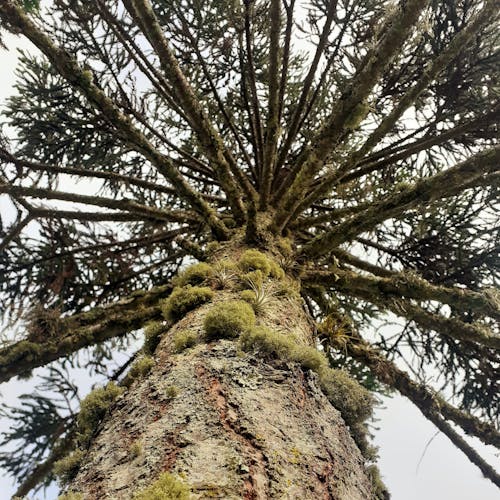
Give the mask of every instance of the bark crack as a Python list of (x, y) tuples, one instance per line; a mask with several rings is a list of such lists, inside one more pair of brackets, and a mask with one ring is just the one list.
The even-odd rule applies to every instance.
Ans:
[(246, 465), (249, 471), (247, 475), (244, 479), (243, 490), (243, 498), (246, 500), (254, 500), (267, 498), (269, 480), (267, 472), (267, 460), (258, 443), (256, 443), (252, 436), (238, 424), (239, 418), (236, 405), (229, 403), (222, 383), (216, 376), (209, 374), (205, 368), (200, 363), (196, 367), (196, 375), (203, 385), (207, 393), (208, 399), (218, 414), (220, 423), (231, 438), (241, 444), (243, 449), (243, 453), (247, 461)]

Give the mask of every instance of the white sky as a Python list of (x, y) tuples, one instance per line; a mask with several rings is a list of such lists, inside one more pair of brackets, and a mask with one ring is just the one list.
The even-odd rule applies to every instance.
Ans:
[[(433, 439), (436, 433), (436, 428), (419, 414), (418, 409), (402, 397), (396, 396), (390, 399), (384, 399), (384, 408), (377, 410), (376, 414), (378, 430), (375, 431), (375, 444), (380, 447), (380, 457), (379, 464), (383, 477), (391, 492), (393, 500), (498, 500), (500, 496), (495, 486), (483, 478), (480, 471), (440, 433)], [(20, 38), (6, 35), (5, 40), (8, 46), (13, 48), (9, 51), (0, 50), (0, 106), (12, 90), (17, 54), (13, 46), (27, 48), (29, 44)], [(30, 383), (14, 380), (0, 386), (0, 394), (4, 403), (13, 405), (21, 391), (29, 391)], [(492, 446), (487, 447), (475, 440), (469, 440), (490, 463), (500, 465), (499, 456), (494, 454), (495, 450)], [(8, 499), (15, 491), (11, 478), (4, 476), (0, 470), (0, 500)], [(45, 498), (42, 493), (36, 496), (36, 500), (46, 499), (54, 500), (58, 497), (55, 488), (50, 488)], [(88, 380), (79, 381), (82, 386), (88, 386)], [(5, 429), (4, 423), (0, 421), (0, 432)], [(78, 188), (82, 189), (83, 185), (79, 183)], [(425, 448), (431, 438), (431, 443)]]

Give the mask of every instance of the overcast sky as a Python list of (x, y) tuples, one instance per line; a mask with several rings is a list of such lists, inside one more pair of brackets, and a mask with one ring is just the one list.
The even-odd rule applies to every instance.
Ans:
[[(396, 396), (390, 399), (384, 399), (383, 408), (377, 409), (376, 416), (375, 444), (380, 447), (380, 457), (379, 464), (383, 477), (391, 492), (393, 500), (498, 500), (500, 497), (495, 486), (483, 478), (479, 470), (440, 433), (436, 436), (436, 428), (419, 414), (419, 410), (402, 397)], [(5, 35), (5, 40), (11, 49), (7, 51), (0, 49), (1, 78), (0, 83), (0, 104), (12, 91), (17, 54), (13, 46), (27, 48), (28, 44), (20, 38)], [(0, 387), (1, 402), (13, 405), (21, 391), (29, 389), (30, 383), (14, 380)], [(500, 460), (493, 447), (486, 447), (474, 440), (469, 440), (492, 465), (500, 466)], [(11, 479), (0, 472), (0, 500), (9, 498), (15, 490)], [(39, 493), (35, 498), (53, 500), (57, 498), (56, 488), (48, 490), (46, 497)], [(83, 388), (88, 385), (88, 379), (75, 380)], [(5, 429), (5, 423), (0, 420), (0, 432)], [(0, 202), (0, 208), (7, 206)]]

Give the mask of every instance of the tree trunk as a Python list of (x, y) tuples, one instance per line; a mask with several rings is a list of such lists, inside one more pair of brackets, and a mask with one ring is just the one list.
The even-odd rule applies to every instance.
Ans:
[[(338, 411), (332, 406), (320, 388), (316, 374), (290, 361), (266, 359), (255, 352), (242, 352), (237, 338), (203, 341), (204, 318), (214, 307), (229, 300), (240, 300), (240, 292), (230, 286), (216, 291), (212, 301), (189, 312), (169, 329), (155, 351), (155, 365), (147, 376), (134, 382), (126, 393), (120, 396), (99, 428), (76, 478), (70, 484), (69, 490), (82, 493), (84, 499), (131, 499), (135, 493), (148, 486), (165, 470), (190, 487), (192, 498), (251, 499), (368, 499), (372, 497), (370, 482), (366, 474), (363, 459)], [(274, 297), (257, 317), (258, 323), (291, 336), (305, 346), (313, 346), (312, 325), (298, 297)], [(198, 333), (198, 344), (179, 353), (175, 352), (173, 341), (177, 333), (188, 329)]]

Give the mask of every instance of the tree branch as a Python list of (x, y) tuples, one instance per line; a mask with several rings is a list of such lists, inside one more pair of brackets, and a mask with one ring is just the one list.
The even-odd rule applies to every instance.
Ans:
[[(182, 211), (168, 211), (140, 204), (131, 200), (122, 199), (122, 200), (92, 196), (83, 195), (58, 191), (42, 188), (17, 186), (0, 183), (0, 193), (3, 193), (15, 196), (25, 196), (53, 200), (60, 200), (114, 209), (140, 215), (144, 218), (184, 223), (198, 220), (193, 213)], [(53, 209), (52, 212), (56, 213), (58, 209)]]
[[(47, 172), (57, 174), (64, 174), (85, 177), (103, 179), (118, 182), (125, 185), (129, 184), (160, 193), (175, 196), (179, 195), (177, 190), (171, 187), (144, 180), (140, 178), (132, 176), (99, 170), (95, 170), (79, 167), (60, 166), (43, 163), (39, 163), (30, 161), (16, 157), (3, 147), (0, 147), (0, 158), (17, 166), (33, 171)], [(202, 194), (203, 198), (210, 201), (216, 201), (220, 202), (224, 200), (218, 196)]]
[(260, 188), (260, 206), (261, 210), (267, 210), (271, 188), (276, 157), (277, 146), (280, 133), (280, 104), (279, 100), (280, 82), (279, 64), (280, 58), (281, 0), (271, 0), (270, 13), (270, 38), (269, 61), (269, 94), (268, 111), (264, 145), (263, 166)]
[[(176, 58), (171, 50), (149, 0), (124, 0), (124, 5), (129, 13), (137, 23), (160, 59), (161, 68), (171, 85), (174, 94), (189, 120), (189, 124), (197, 136), (203, 149), (210, 161), (227, 196), (236, 218), (240, 222), (244, 220), (244, 207), (242, 203), (240, 190), (234, 180), (233, 174), (239, 182), (244, 182), (244, 175), (238, 167), (231, 155), (227, 150), (221, 138), (209, 120), (194, 92), (182, 71)], [(250, 186), (247, 180), (246, 189)]]
[[(397, 390), (415, 404), (426, 418), (437, 425), (435, 421), (441, 417), (452, 421), (463, 429), (467, 434), (479, 438), (483, 443), (500, 448), (500, 433), (491, 424), (482, 421), (470, 414), (447, 403), (442, 396), (422, 384), (415, 383), (407, 373), (401, 370), (381, 353), (372, 347), (358, 335), (353, 335), (348, 338), (338, 336), (333, 332), (325, 332), (327, 336), (327, 342), (334, 348), (342, 351), (369, 368), (376, 377), (383, 383)], [(470, 460), (477, 465), (476, 461)]]
[(55, 463), (56, 462), (67, 455), (74, 447), (74, 441), (76, 434), (76, 428), (74, 425), (64, 437), (58, 440), (52, 447), (51, 453), (49, 455), (42, 463), (38, 464), (30, 474), (24, 479), (17, 489), (13, 498), (23, 498), (32, 490), (42, 483), (51, 472)]
[[(288, 126), (288, 132), (285, 140), (280, 149), (279, 157), (275, 168), (280, 169), (284, 164), (291, 147), (297, 135), (301, 121), (302, 114), (303, 114), (320, 60), (326, 48), (331, 29), (332, 22), (335, 19), (338, 0), (329, 0), (328, 8), (324, 26), (317, 45), (314, 57), (312, 61), (308, 72), (304, 80), (301, 93), (290, 123)], [(276, 196), (280, 196), (280, 190)]]
[(227, 111), (214, 82), (210, 74), (208, 66), (205, 59), (201, 53), (198, 44), (190, 30), (186, 19), (181, 10), (178, 13), (183, 23), (184, 32), (191, 42), (192, 46), (196, 53), (198, 61), (201, 66), (206, 79), (209, 85), (220, 112), (225, 120), (226, 124), (231, 132), (233, 137), (236, 142), (245, 161), (245, 162), (251, 171), (253, 169), (253, 165), (232, 119)]
[(93, 81), (92, 72), (83, 69), (67, 52), (54, 44), (50, 38), (37, 27), (19, 5), (11, 0), (2, 0), (0, 4), (0, 16), (2, 20), (32, 41), (47, 57), (57, 71), (62, 76), (72, 85), (80, 90), (90, 103), (100, 109), (106, 119), (123, 135), (123, 139), (148, 158), (159, 171), (176, 186), (180, 196), (184, 199), (202, 216), (217, 238), (225, 240), (228, 236), (228, 230), (218, 217), (215, 211), (204, 201), (199, 193), (194, 191), (168, 157), (158, 152), (146, 138), (114, 104)]
[(373, 203), (370, 208), (335, 226), (332, 230), (314, 238), (311, 242), (305, 245), (301, 254), (309, 258), (324, 254), (346, 241), (352, 240), (359, 234), (372, 229), (381, 222), (399, 215), (430, 201), (455, 195), (464, 189), (484, 184), (485, 175), (498, 173), (500, 156), (500, 145), (477, 154), (457, 165), (435, 175), (419, 181), (410, 187), (405, 188), (381, 201)]
[(250, 87), (250, 100), (253, 113), (253, 117), (255, 129), (256, 153), (257, 165), (259, 166), (258, 171), (259, 177), (262, 173), (263, 163), (264, 146), (262, 122), (260, 114), (260, 106), (257, 91), (256, 82), (255, 67), (253, 55), (251, 23), (252, 6), (253, 2), (250, 0), (244, 0), (244, 23), (245, 43), (247, 58), (247, 71), (242, 74), (243, 80), (248, 76)]
[[(427, 330), (431, 330), (458, 341), (473, 342), (495, 349), (500, 349), (500, 336), (493, 333), (485, 324), (477, 323), (466, 323), (455, 318), (448, 318), (440, 314), (430, 313), (423, 308), (414, 304), (409, 300), (405, 300), (396, 294), (385, 294), (376, 287), (372, 287), (373, 281), (377, 282), (376, 278), (369, 280), (350, 272), (339, 270), (335, 273), (337, 280), (332, 277), (332, 281), (327, 286), (372, 303), (383, 309), (392, 311), (396, 315), (404, 317), (414, 322), (419, 326)], [(310, 285), (314, 287), (318, 285), (317, 280)]]
[(403, 95), (391, 111), (370, 135), (360, 149), (352, 153), (343, 166), (339, 168), (337, 175), (341, 176), (357, 164), (359, 160), (367, 155), (391, 130), (404, 113), (417, 99), (429, 85), (458, 55), (478, 31), (496, 15), (498, 8), (495, 0), (486, 0), (483, 7), (457, 35), (453, 38), (445, 49), (432, 61), (426, 65), (419, 80)]
[(455, 138), (459, 137), (466, 132), (476, 130), (480, 127), (488, 124), (497, 122), (500, 117), (500, 105), (497, 104), (492, 111), (467, 122), (456, 126), (432, 137), (426, 136), (417, 140), (410, 144), (403, 145), (397, 148), (389, 149), (383, 153), (376, 153), (373, 155), (374, 159), (366, 163), (362, 161), (359, 162), (360, 168), (349, 173), (345, 173), (352, 168), (351, 167), (332, 172), (319, 179), (315, 188), (307, 195), (296, 209), (294, 214), (291, 218), (292, 221), (302, 212), (323, 196), (326, 196), (335, 185), (348, 183), (365, 175), (381, 170), (386, 167), (420, 152), (429, 149), (433, 146), (442, 144)]
[(302, 198), (314, 176), (322, 166), (327, 157), (342, 138), (356, 128), (362, 119), (367, 115), (369, 108), (366, 103), (368, 96), (408, 36), (423, 10), (429, 1), (409, 0), (401, 5), (387, 20), (386, 24), (387, 28), (377, 44), (366, 56), (360, 65), (361, 69), (353, 77), (335, 106), (335, 110), (317, 135), (300, 156), (294, 168), (288, 175), (276, 196), (277, 200), (284, 195), (273, 221), (273, 230), (278, 233), (282, 231), (289, 218)]
[(462, 311), (471, 310), (484, 316), (488, 316), (500, 322), (500, 298), (487, 291), (481, 293), (457, 287), (438, 286), (433, 284), (413, 273), (392, 273), (376, 266), (372, 266), (377, 273), (379, 269), (391, 273), (386, 277), (375, 277), (363, 275), (335, 267), (332, 271), (308, 271), (301, 277), (305, 281), (325, 285), (330, 282), (334, 286), (339, 285), (344, 287), (351, 286), (356, 290), (362, 290), (372, 296), (379, 294), (387, 298), (404, 298), (422, 301), (430, 300), (440, 302)]
[(170, 284), (144, 292), (138, 292), (115, 303), (102, 307), (96, 307), (88, 312), (79, 313), (69, 317), (60, 318), (57, 323), (57, 335), (52, 338), (48, 337), (41, 342), (25, 339), (0, 349), (0, 382), (4, 382), (15, 376), (24, 374), (37, 367), (43, 366), (53, 361), (71, 354), (78, 350), (104, 341), (108, 339), (125, 335), (134, 330), (142, 327), (147, 321), (160, 318), (161, 314), (158, 304), (159, 300), (168, 296), (172, 290)]
[(0, 243), (0, 252), (2, 252), (9, 244), (12, 241), (20, 235), (22, 231), (33, 219), (33, 214), (30, 214), (14, 224), (14, 225), (2, 240)]

